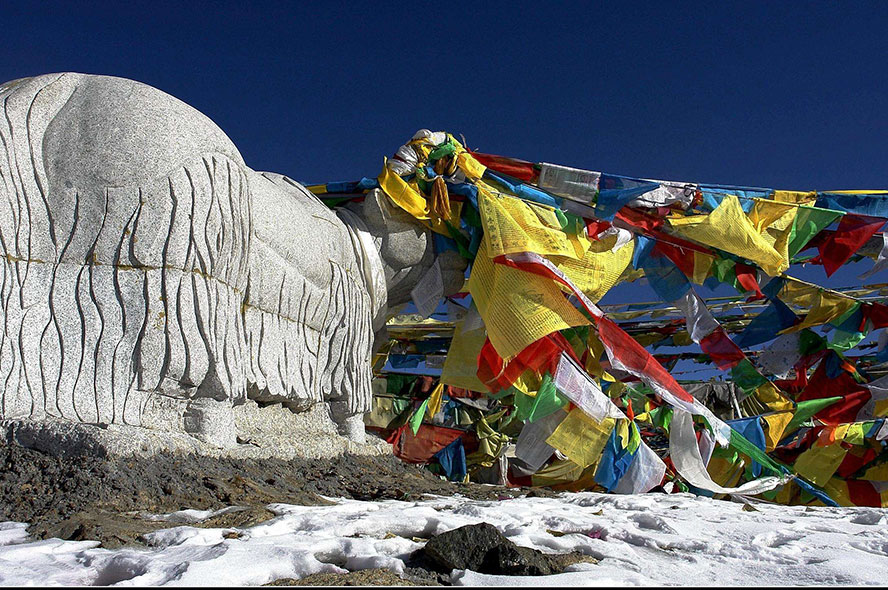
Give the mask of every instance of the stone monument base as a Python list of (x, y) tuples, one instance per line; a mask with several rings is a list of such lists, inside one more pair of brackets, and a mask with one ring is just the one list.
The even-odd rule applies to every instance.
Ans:
[(6, 444), (21, 446), (64, 458), (85, 455), (100, 457), (150, 457), (162, 452), (245, 459), (327, 459), (346, 454), (359, 455), (391, 455), (391, 445), (368, 432), (365, 443), (356, 443), (339, 434), (326, 404), (319, 403), (304, 412), (296, 413), (278, 403), (261, 407), (252, 400), (232, 409), (238, 444), (225, 448), (204, 442), (188, 434), (162, 431), (116, 424), (88, 424), (57, 420), (0, 419), (0, 432)]

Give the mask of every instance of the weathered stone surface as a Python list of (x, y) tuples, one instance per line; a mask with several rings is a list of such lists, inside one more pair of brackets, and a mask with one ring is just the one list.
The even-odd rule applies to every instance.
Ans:
[[(364, 437), (361, 416), (371, 408), (370, 364), (374, 340), (383, 337), (386, 306), (407, 301), (411, 289), (435, 259), (430, 233), (378, 192), (348, 212), (334, 213), (299, 184), (283, 175), (250, 170), (229, 138), (207, 117), (177, 99), (144, 84), (119, 78), (66, 73), (16, 80), (0, 86), (0, 287), (0, 418), (26, 424), (48, 420), (49, 430), (28, 426), (32, 432), (59, 431), (58, 422), (138, 427), (187, 436), (216, 447), (237, 447), (233, 410), (250, 399), (302, 411), (324, 401), (341, 432), (359, 442)], [(465, 263), (446, 253), (440, 257), (449, 291), (460, 287)]]

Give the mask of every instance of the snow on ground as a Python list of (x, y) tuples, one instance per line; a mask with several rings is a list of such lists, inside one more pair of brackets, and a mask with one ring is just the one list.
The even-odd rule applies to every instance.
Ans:
[(138, 513), (143, 520), (176, 523), (198, 523), (208, 519), (228, 513), (246, 510), (248, 508), (237, 506), (227, 507), (216, 511), (188, 509), (160, 515), (147, 513)]
[(488, 576), (468, 571), (453, 571), (452, 580), (457, 585), (709, 585), (836, 585), (885, 584), (888, 579), (888, 510), (868, 508), (804, 508), (756, 503), (754, 512), (740, 503), (713, 500), (687, 494), (626, 496), (579, 493), (550, 498), (521, 498), (478, 502), (460, 497), (434, 497), (418, 502), (387, 501), (369, 502), (341, 499), (333, 506), (298, 506), (276, 503), (269, 507), (277, 516), (259, 525), (242, 529), (199, 528), (183, 525), (146, 534), (150, 547), (107, 550), (90, 541), (30, 540), (22, 523), (0, 523), (0, 585), (256, 585), (287, 577), (299, 578), (309, 574), (381, 567), (404, 572), (404, 559), (430, 536), (470, 523), (490, 522), (517, 544), (552, 553), (578, 551), (599, 559), (599, 563), (576, 564), (560, 575), (541, 577)]

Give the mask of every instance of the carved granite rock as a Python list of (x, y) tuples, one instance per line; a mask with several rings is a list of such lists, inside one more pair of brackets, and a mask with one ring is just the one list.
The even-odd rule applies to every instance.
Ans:
[[(92, 424), (120, 424), (191, 435), (219, 447), (235, 445), (232, 407), (251, 399), (261, 403), (280, 403), (298, 412), (325, 401), (341, 432), (358, 441), (363, 437), (362, 415), (370, 410), (370, 364), (375, 333), (382, 333), (388, 304), (400, 304), (435, 258), (428, 232), (392, 207), (379, 191), (351, 209), (333, 212), (299, 184), (283, 175), (250, 170), (229, 138), (206, 115), (152, 87), (122, 78), (66, 73), (17, 80), (0, 86), (0, 247), (0, 419), (60, 420)], [(461, 284), (462, 263), (443, 258), (449, 286)]]

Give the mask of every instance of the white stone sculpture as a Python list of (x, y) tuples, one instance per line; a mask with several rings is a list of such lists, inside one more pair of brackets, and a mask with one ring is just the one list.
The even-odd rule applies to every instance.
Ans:
[[(0, 418), (135, 426), (167, 432), (185, 432), (216, 446), (236, 445), (232, 408), (249, 400), (283, 404), (296, 412), (325, 401), (341, 432), (358, 441), (364, 437), (362, 417), (371, 407), (371, 358), (374, 339), (382, 335), (388, 306), (402, 303), (434, 258), (431, 235), (378, 191), (343, 211), (334, 212), (295, 181), (281, 175), (250, 170), (229, 138), (206, 116), (177, 99), (144, 84), (120, 78), (64, 73), (17, 80), (0, 85), (0, 250)], [(448, 292), (460, 288), (464, 266), (455, 256), (441, 256)]]

